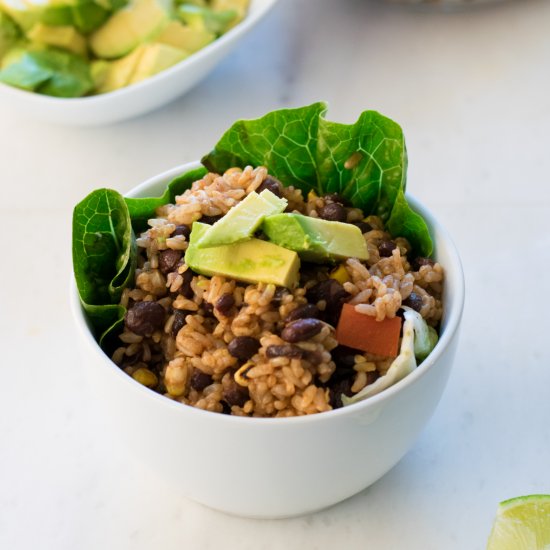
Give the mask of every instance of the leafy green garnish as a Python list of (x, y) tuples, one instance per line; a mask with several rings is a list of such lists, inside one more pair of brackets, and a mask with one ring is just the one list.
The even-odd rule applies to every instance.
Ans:
[(14, 55), (9, 63), (0, 72), (0, 81), (30, 91), (35, 91), (48, 95), (59, 97), (81, 97), (90, 91), (93, 85), (88, 64), (82, 57), (69, 52), (52, 48), (45, 48), (36, 50), (23, 51), (18, 55)]
[(81, 301), (95, 330), (96, 337), (104, 337), (106, 333), (121, 321), (125, 312), (122, 306), (116, 305), (120, 299), (123, 290), (133, 279), (137, 257), (137, 251), (128, 208), (124, 199), (118, 192), (106, 188), (94, 191), (75, 207), (73, 215), (73, 263), (76, 281)]
[[(273, 111), (258, 119), (238, 121), (224, 134), (212, 151), (201, 160), (208, 169), (221, 173), (232, 166), (263, 165), (286, 185), (296, 186), (306, 193), (313, 189), (319, 194), (338, 193), (363, 210), (366, 215), (375, 214), (387, 221), (393, 218), (391, 232), (402, 227), (408, 231), (406, 235), (415, 250), (424, 253), (433, 248), (425, 221), (409, 208), (405, 209), (401, 200), (406, 186), (407, 154), (402, 130), (398, 124), (374, 111), (364, 111), (356, 123), (349, 125), (331, 122), (324, 118), (327, 108), (325, 103), (316, 103), (306, 107)], [(394, 217), (393, 210), (395, 206), (399, 207)]]
[(387, 228), (391, 235), (405, 237), (413, 246), (419, 256), (430, 257), (433, 252), (433, 245), (428, 228), (425, 221), (420, 215), (413, 211), (406, 200), (402, 188), (398, 194), (391, 212), (391, 216), (387, 222)]
[(123, 306), (118, 305), (122, 292), (133, 280), (137, 258), (137, 251), (133, 227), (139, 230), (143, 229), (148, 219), (154, 217), (156, 208), (175, 200), (176, 195), (183, 193), (195, 181), (202, 178), (206, 173), (206, 168), (200, 167), (177, 176), (168, 185), (162, 196), (153, 198), (124, 198), (118, 192), (108, 189), (100, 189), (92, 192), (75, 207), (73, 214), (73, 262), (76, 282), (82, 304), (102, 348), (106, 346), (111, 337), (122, 325), (126, 310)]
[(180, 175), (173, 179), (168, 185), (165, 191), (160, 197), (148, 198), (125, 198), (134, 229), (138, 231), (145, 228), (147, 220), (155, 216), (155, 212), (157, 208), (163, 205), (174, 202), (176, 196), (181, 194), (190, 187), (193, 182), (202, 178), (208, 172), (203, 166)]

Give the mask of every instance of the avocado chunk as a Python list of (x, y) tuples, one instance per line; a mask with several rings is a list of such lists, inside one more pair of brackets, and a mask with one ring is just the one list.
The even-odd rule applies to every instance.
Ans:
[(130, 82), (144, 52), (145, 46), (139, 46), (129, 54), (121, 58), (111, 62), (103, 60), (98, 60), (92, 64), (92, 76), (96, 85), (96, 93), (107, 93), (121, 88), (127, 86)]
[(40, 22), (46, 25), (57, 26), (72, 25), (81, 33), (87, 34), (98, 28), (106, 21), (113, 10), (111, 7), (100, 5), (93, 0), (52, 0), (45, 6), (40, 18)]
[(4, 12), (11, 17), (16, 24), (24, 31), (29, 30), (33, 25), (39, 21), (42, 11), (42, 7), (37, 6), (29, 7), (24, 0), (0, 0), (0, 10)]
[(180, 49), (164, 44), (157, 43), (155, 44), (146, 44), (142, 46), (144, 50), (140, 58), (137, 66), (130, 80), (130, 84), (136, 83), (156, 74), (176, 64), (189, 55), (186, 52)]
[(237, 12), (233, 10), (218, 11), (214, 11), (206, 7), (202, 7), (186, 3), (178, 7), (177, 13), (180, 18), (185, 24), (198, 29), (205, 29), (217, 35), (225, 33), (237, 16)]
[(219, 220), (211, 226), (197, 243), (198, 248), (206, 248), (226, 244), (230, 244), (250, 239), (254, 233), (260, 226), (265, 217), (283, 212), (287, 205), (286, 199), (279, 198), (270, 191), (266, 189), (259, 194), (253, 191), (243, 200), (233, 207)]
[(8, 16), (1, 11), (0, 12), (0, 60), (4, 55), (18, 40), (21, 34), (15, 22)]
[(329, 260), (339, 260), (352, 257), (365, 260), (369, 257), (365, 240), (359, 228), (350, 224), (325, 220), (293, 213), (268, 216), (263, 222), (262, 229), (270, 241), (278, 245), (298, 252), (304, 260), (314, 262), (325, 262)]
[(87, 52), (87, 47), (85, 38), (72, 26), (50, 26), (42, 23), (38, 23), (31, 28), (27, 34), (28, 38), (36, 43), (51, 46), (58, 47), (62, 49), (67, 50), (79, 55), (85, 56)]
[(80, 97), (89, 92), (93, 86), (89, 65), (82, 57), (67, 51), (45, 48), (34, 50), (13, 49), (4, 57), (0, 74), (0, 81), (20, 88), (58, 97)]
[(219, 275), (250, 283), (269, 283), (290, 288), (294, 287), (298, 283), (299, 277), (300, 260), (296, 253), (269, 242), (256, 239), (250, 239), (244, 242), (203, 249), (197, 248), (196, 244), (210, 228), (209, 225), (194, 221), (185, 258), (187, 265), (196, 272), (208, 276)]
[(97, 57), (109, 59), (125, 56), (140, 44), (152, 38), (160, 32), (168, 20), (168, 8), (159, 0), (134, 0), (124, 8), (116, 12), (100, 27), (90, 35), (90, 47)]
[(236, 12), (236, 16), (232, 22), (231, 26), (233, 26), (242, 20), (245, 16), (249, 6), (250, 0), (212, 0), (210, 4), (211, 8), (215, 11), (220, 12), (231, 10)]
[(162, 30), (158, 36), (156, 36), (155, 41), (175, 47), (185, 51), (190, 54), (196, 52), (215, 40), (215, 34), (205, 29), (199, 29), (194, 27), (183, 25), (180, 21), (172, 20)]

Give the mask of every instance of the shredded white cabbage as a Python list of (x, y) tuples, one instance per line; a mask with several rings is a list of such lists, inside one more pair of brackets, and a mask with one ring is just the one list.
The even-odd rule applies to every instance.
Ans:
[(403, 335), (399, 354), (392, 363), (385, 375), (377, 379), (374, 383), (367, 386), (362, 390), (356, 394), (350, 397), (342, 395), (342, 402), (344, 406), (361, 401), (378, 393), (391, 386), (405, 377), (416, 368), (416, 363), (414, 349), (414, 323), (412, 319), (405, 318), (403, 326)]
[(404, 306), (404, 314), (403, 333), (399, 355), (394, 360), (385, 374), (356, 394), (350, 397), (342, 394), (341, 398), (344, 406), (364, 400), (386, 389), (404, 378), (416, 368), (417, 364), (416, 359), (420, 362), (425, 359), (435, 346), (438, 340), (437, 332), (427, 324), (420, 314), (411, 308)]
[(415, 334), (414, 343), (414, 350), (416, 358), (419, 362), (422, 362), (434, 348), (438, 340), (438, 335), (434, 328), (428, 325), (421, 315), (416, 311), (409, 307), (403, 306), (405, 318), (413, 321)]

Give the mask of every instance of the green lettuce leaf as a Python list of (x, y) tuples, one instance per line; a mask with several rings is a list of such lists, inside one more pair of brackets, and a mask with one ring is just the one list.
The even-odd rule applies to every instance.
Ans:
[(392, 235), (405, 237), (411, 244), (417, 255), (429, 257), (433, 254), (433, 243), (426, 223), (422, 217), (417, 213), (413, 211), (406, 200), (403, 190), (400, 190), (397, 196), (388, 221), (387, 222), (387, 229)]
[(137, 251), (134, 232), (145, 228), (147, 220), (155, 216), (155, 208), (174, 201), (176, 196), (184, 192), (192, 183), (205, 175), (206, 169), (202, 167), (187, 172), (173, 179), (162, 196), (151, 198), (124, 198), (118, 192), (108, 189), (100, 189), (92, 192), (75, 207), (73, 215), (73, 263), (76, 282), (81, 302), (93, 327), (96, 338), (104, 349), (110, 347), (116, 334), (122, 326), (126, 309), (118, 304), (123, 290), (132, 283), (137, 260)]
[(118, 192), (107, 189), (99, 189), (91, 193), (75, 207), (73, 215), (73, 246), (72, 250), (75, 278), (81, 302), (94, 328), (96, 338), (101, 339), (111, 330), (120, 323), (124, 316), (125, 309), (118, 305), (123, 289), (133, 280), (137, 258), (137, 251), (128, 208), (124, 199)]
[(125, 198), (131, 220), (135, 231), (140, 231), (145, 229), (147, 224), (147, 220), (154, 217), (156, 209), (162, 205), (174, 202), (176, 196), (181, 194), (190, 187), (193, 182), (202, 178), (207, 172), (206, 168), (201, 167), (182, 174), (174, 178), (168, 185), (166, 190), (160, 197), (146, 198)]
[[(411, 210), (403, 207), (406, 184), (407, 154), (402, 130), (398, 124), (374, 111), (364, 111), (354, 124), (347, 125), (328, 121), (324, 117), (328, 107), (323, 103), (316, 103), (306, 107), (273, 111), (258, 119), (238, 121), (224, 134), (211, 152), (202, 159), (203, 164), (212, 171), (221, 173), (232, 166), (261, 165), (268, 167), (271, 174), (281, 180), (283, 184), (296, 186), (306, 193), (313, 189), (319, 194), (338, 193), (363, 210), (366, 215), (375, 214), (387, 221), (393, 218), (392, 229), (405, 228), (413, 248), (419, 252), (433, 249), (428, 229), (423, 219)], [(393, 209), (397, 204), (398, 209), (394, 216)]]

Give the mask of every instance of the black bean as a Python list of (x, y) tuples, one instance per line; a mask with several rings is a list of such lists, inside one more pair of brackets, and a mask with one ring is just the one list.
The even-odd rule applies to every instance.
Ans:
[(303, 304), (294, 309), (286, 316), (285, 321), (288, 322), (304, 318), (319, 318), (320, 314), (319, 310), (316, 305), (310, 304)]
[(228, 352), (234, 357), (242, 361), (246, 361), (256, 354), (260, 346), (259, 340), (249, 336), (237, 336), (228, 345)]
[(319, 209), (318, 213), (320, 218), (326, 220), (330, 221), (345, 222), (347, 218), (346, 210), (340, 203), (334, 202), (329, 202)]
[(277, 287), (276, 289), (271, 303), (275, 305), (279, 305), (282, 301), (284, 297), (288, 295), (289, 293), (287, 289), (283, 287)]
[(205, 317), (213, 317), (214, 305), (208, 302), (203, 302), (202, 307), (203, 313)]
[(233, 382), (227, 387), (226, 387), (223, 393), (223, 399), (231, 406), (237, 406), (242, 407), (246, 402), (249, 398), (249, 394), (247, 388), (241, 386), (234, 382)]
[(333, 383), (329, 384), (329, 403), (334, 409), (342, 407), (343, 405), (341, 397), (343, 394), (349, 397), (354, 394), (351, 390), (354, 380), (353, 375), (349, 377), (339, 380)]
[(329, 323), (333, 325), (337, 324), (344, 302), (351, 296), (336, 279), (328, 279), (318, 283), (307, 291), (306, 296), (309, 302), (317, 303), (322, 300), (327, 304), (324, 311), (324, 319)]
[(369, 223), (362, 221), (358, 222), (356, 222), (352, 224), (356, 226), (361, 230), (362, 234), (363, 234), (367, 233), (373, 230), (373, 228)]
[(323, 327), (323, 322), (317, 319), (307, 318), (305, 319), (299, 319), (291, 322), (285, 327), (281, 333), (281, 338), (287, 342), (294, 343), (310, 339), (321, 331)]
[(190, 386), (197, 391), (201, 391), (208, 386), (212, 384), (213, 380), (211, 375), (204, 372), (197, 368), (194, 368), (191, 377), (190, 382)]
[(326, 200), (324, 201), (327, 202), (338, 203), (343, 206), (348, 206), (349, 202), (341, 195), (337, 193), (330, 193), (322, 197)]
[(391, 257), (392, 255), (393, 250), (397, 248), (397, 246), (394, 242), (390, 241), (382, 241), (379, 245), (378, 249), (380, 257)]
[(131, 331), (138, 335), (147, 336), (151, 335), (156, 329), (160, 328), (164, 324), (165, 314), (164, 308), (156, 302), (150, 301), (137, 302), (131, 309), (126, 312), (125, 321), (126, 327)]
[(217, 215), (219, 216), (203, 216), (200, 218), (200, 222), (203, 223), (207, 224), (212, 225), (222, 217), (222, 215)]
[(306, 351), (292, 344), (284, 344), (282, 345), (271, 345), (266, 348), (266, 356), (269, 358), (284, 357), (295, 358), (299, 359), (303, 358)]
[(188, 242), (189, 238), (191, 232), (191, 228), (187, 225), (177, 225), (171, 235), (172, 237), (177, 236), (184, 236)]
[(323, 362), (323, 357), (321, 353), (321, 352), (315, 350), (313, 351), (307, 351), (304, 357), (304, 359), (308, 361), (313, 365), (317, 366)]
[(193, 290), (191, 287), (191, 282), (194, 276), (194, 272), (189, 269), (187, 269), (182, 275), (183, 280), (182, 284), (178, 290), (178, 293), (182, 295), (186, 298), (191, 299), (194, 294)]
[(182, 252), (178, 250), (167, 249), (159, 253), (159, 267), (160, 271), (164, 274), (168, 274), (176, 269), (182, 256)]
[(229, 315), (232, 309), (235, 304), (235, 299), (233, 295), (228, 293), (224, 293), (217, 300), (214, 307), (220, 313), (225, 316)]
[(418, 257), (414, 259), (413, 264), (413, 268), (415, 271), (419, 271), (421, 267), (426, 265), (431, 266), (432, 266), (436, 263), (431, 259), (426, 257)]
[(193, 312), (186, 310), (179, 310), (175, 309), (174, 312), (174, 319), (171, 330), (172, 336), (176, 337), (179, 331), (185, 324), (185, 319), (188, 314), (192, 314)]
[(363, 353), (359, 351), (345, 346), (339, 345), (331, 351), (331, 356), (337, 367), (335, 371), (332, 376), (335, 377), (339, 377), (342, 372), (348, 370), (352, 371), (355, 364), (355, 355)]
[(422, 297), (418, 294), (414, 292), (411, 292), (411, 293), (407, 299), (403, 301), (403, 305), (407, 306), (418, 312), (420, 312), (423, 305), (423, 301)]
[(268, 175), (256, 190), (257, 193), (261, 193), (262, 191), (266, 189), (277, 196), (282, 198), (282, 184), (277, 179), (273, 177)]

